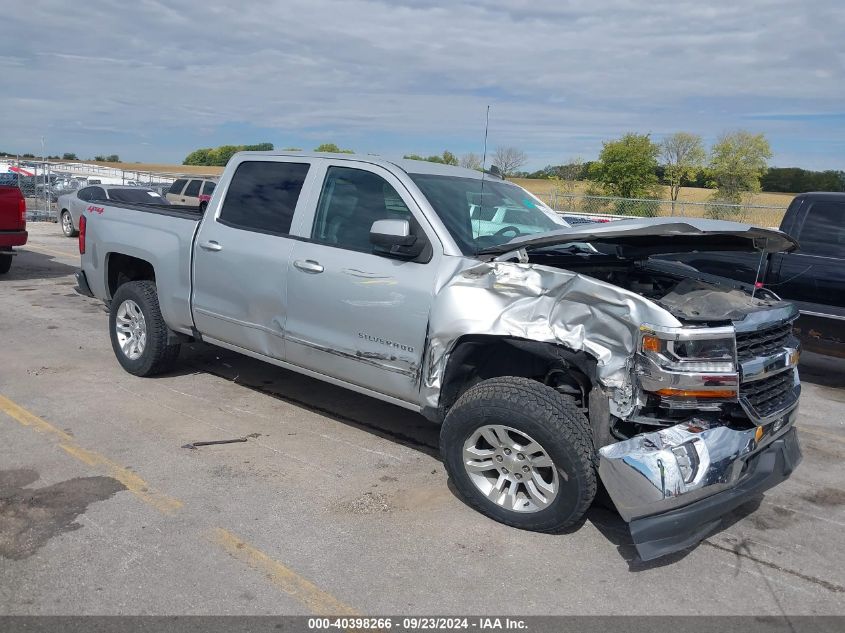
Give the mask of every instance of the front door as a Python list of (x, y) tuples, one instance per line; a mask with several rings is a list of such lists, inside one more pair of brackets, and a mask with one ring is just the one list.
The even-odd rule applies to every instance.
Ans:
[[(299, 366), (410, 402), (418, 400), (419, 377), (438, 260), (442, 256), (439, 245), (423, 228), (422, 216), (411, 198), (393, 175), (379, 167), (361, 164), (360, 168), (333, 166), (327, 168), (315, 214), (309, 241), (299, 241), (294, 246), (289, 268), (289, 309), (287, 327), (287, 360)], [(374, 254), (368, 235), (373, 222), (380, 219), (408, 219), (413, 232), (430, 244), (414, 262)]]
[(245, 160), (238, 165), (220, 203), (209, 209), (197, 235), (194, 253), (192, 310), (195, 326), (203, 336), (227, 343), (277, 359), (284, 359), (284, 333), (287, 314), (287, 271), (294, 240), (290, 238), (291, 227), (295, 219), (303, 190), (307, 190), (308, 174), (311, 167), (309, 160), (263, 160), (257, 161)]

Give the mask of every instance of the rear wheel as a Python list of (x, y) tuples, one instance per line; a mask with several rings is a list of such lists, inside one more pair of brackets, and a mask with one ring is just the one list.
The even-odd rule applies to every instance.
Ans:
[(74, 237), (78, 235), (78, 232), (74, 226), (72, 218), (70, 214), (67, 210), (63, 210), (61, 214), (61, 223), (63, 234), (67, 237)]
[(0, 274), (4, 274), (8, 272), (11, 266), (13, 259), (13, 255), (9, 254), (0, 254)]
[(199, 204), (199, 208), (200, 212), (204, 214), (206, 210), (207, 206), (208, 203), (204, 201)]
[(121, 285), (112, 297), (109, 324), (112, 346), (117, 359), (126, 371), (138, 376), (150, 376), (168, 371), (173, 365), (179, 353), (180, 347), (179, 343), (171, 343), (169, 331), (161, 314), (155, 283), (151, 281), (131, 281)]
[(440, 447), (448, 473), (461, 497), (472, 507), (497, 521), (523, 529), (545, 532), (558, 532), (575, 524), (582, 518), (596, 494), (597, 480), (594, 464), (594, 449), (588, 421), (572, 399), (543, 384), (522, 377), (502, 377), (481, 382), (468, 390), (449, 411), (441, 430)]

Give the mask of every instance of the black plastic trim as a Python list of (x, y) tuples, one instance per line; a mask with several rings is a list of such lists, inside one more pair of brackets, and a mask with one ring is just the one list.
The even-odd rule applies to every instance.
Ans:
[(75, 289), (77, 293), (91, 298), (95, 298), (94, 295), (89, 286), (85, 272), (82, 270), (78, 270), (75, 274), (77, 285)]

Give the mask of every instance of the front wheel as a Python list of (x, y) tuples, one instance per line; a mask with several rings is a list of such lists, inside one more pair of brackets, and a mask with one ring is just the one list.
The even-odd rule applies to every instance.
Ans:
[(109, 322), (110, 336), (113, 349), (118, 361), (127, 372), (139, 376), (149, 376), (165, 372), (171, 368), (179, 354), (180, 343), (170, 343), (170, 334), (161, 314), (155, 282), (150, 281), (131, 281), (120, 286), (112, 298)]
[(61, 225), (63, 233), (66, 237), (74, 237), (78, 235), (76, 228), (74, 227), (72, 218), (69, 212), (65, 210), (61, 214)]
[(597, 480), (594, 464), (595, 453), (588, 421), (572, 399), (543, 384), (522, 377), (502, 377), (483, 381), (466, 391), (448, 413), (441, 429), (440, 448), (448, 473), (462, 499), (478, 511), (502, 523), (523, 529), (544, 532), (559, 532), (574, 525), (583, 517), (596, 494)]

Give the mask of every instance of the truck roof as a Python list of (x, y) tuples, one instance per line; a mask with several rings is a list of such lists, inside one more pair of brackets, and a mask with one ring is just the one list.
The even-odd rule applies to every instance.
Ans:
[[(250, 151), (238, 152), (234, 157), (263, 156), (279, 156), (309, 158), (325, 158), (335, 160), (345, 160), (366, 162), (384, 167), (388, 169), (397, 167), (409, 174), (418, 174), (441, 175), (466, 178), (481, 179), (482, 173), (478, 170), (420, 160), (402, 159), (389, 159), (379, 156), (367, 154), (354, 154), (311, 152), (274, 151)], [(485, 178), (494, 178), (499, 180), (498, 176), (492, 176), (486, 173)]]

